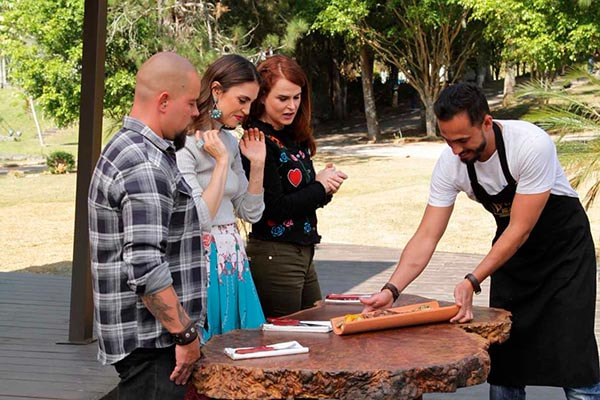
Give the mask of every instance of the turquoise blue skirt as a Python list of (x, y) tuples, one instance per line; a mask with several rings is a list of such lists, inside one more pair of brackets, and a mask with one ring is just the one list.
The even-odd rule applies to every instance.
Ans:
[(257, 292), (249, 267), (249, 263), (241, 237), (235, 224), (224, 225), (214, 226), (209, 234), (205, 233), (203, 239), (205, 246), (209, 248), (206, 255), (208, 268), (207, 307), (207, 317), (208, 327), (203, 330), (203, 344), (213, 336), (237, 329), (247, 329), (258, 328), (264, 323), (265, 319)]

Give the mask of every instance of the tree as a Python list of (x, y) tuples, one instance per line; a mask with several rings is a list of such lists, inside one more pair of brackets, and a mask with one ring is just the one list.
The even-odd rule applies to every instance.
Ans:
[(346, 42), (345, 38), (340, 35), (327, 35), (314, 31), (300, 38), (297, 44), (294, 55), (300, 65), (304, 68), (311, 85), (313, 116), (315, 120), (321, 117), (341, 121), (345, 120), (348, 115), (348, 82), (356, 78), (354, 66), (356, 62), (354, 51)]
[(442, 89), (462, 75), (467, 61), (473, 54), (476, 49), (475, 45), (480, 36), (478, 30), (467, 23), (470, 10), (459, 5), (450, 0), (392, 0), (383, 5), (378, 15), (387, 17), (383, 24), (386, 29), (373, 25), (366, 17), (353, 26), (361, 33), (362, 38), (373, 47), (378, 55), (386, 61), (396, 66), (407, 78), (408, 83), (417, 91), (425, 108), (425, 118), (426, 132), (428, 136), (436, 136), (435, 115), (432, 107)]
[[(255, 61), (267, 54), (278, 50), (291, 51), (297, 39), (309, 26), (293, 16), (292, 0), (261, 2), (250, 0), (233, 0), (227, 3), (217, 1), (157, 0), (110, 0), (109, 4), (106, 60), (104, 109), (107, 116), (114, 120), (120, 120), (130, 109), (135, 83), (135, 74), (141, 63), (151, 55), (159, 51), (175, 51), (188, 58), (201, 70), (222, 53), (236, 53), (248, 56)], [(51, 115), (60, 127), (78, 121), (82, 43), (83, 0), (0, 0), (0, 39), (3, 43), (2, 54), (10, 57), (13, 83), (37, 100), (46, 114)]]
[(484, 33), (487, 39), (501, 44), (501, 57), (505, 67), (505, 96), (511, 95), (515, 84), (514, 67), (516, 63), (527, 63), (531, 69), (533, 76), (548, 84), (565, 65), (593, 52), (600, 38), (600, 8), (597, 0), (460, 0), (461, 4), (474, 9), (470, 19), (484, 21), (486, 25)]
[(373, 87), (373, 66), (374, 58), (373, 51), (370, 45), (354, 28), (359, 22), (374, 17), (373, 12), (376, 2), (369, 0), (331, 0), (326, 2), (322, 0), (313, 0), (313, 6), (317, 13), (311, 29), (316, 30), (332, 35), (340, 35), (349, 41), (349, 46), (359, 48), (359, 62), (361, 73), (361, 80), (363, 92), (364, 107), (368, 133), (370, 139), (375, 142), (381, 141), (381, 133), (378, 120)]
[[(552, 89), (538, 81), (521, 84), (517, 91), (518, 97), (540, 99), (547, 101), (552, 99), (552, 103), (546, 102), (542, 104), (541, 109), (536, 115), (538, 119), (536, 123), (545, 129), (563, 135), (567, 133), (582, 132), (600, 132), (600, 107), (584, 102), (564, 88)], [(586, 209), (592, 205), (600, 191), (600, 176), (598, 168), (600, 164), (600, 144), (597, 140), (590, 143), (589, 150), (592, 154), (591, 160), (586, 158), (582, 163), (578, 160), (569, 165), (572, 175), (569, 182), (577, 189), (589, 183), (583, 202)], [(596, 87), (600, 86), (600, 80), (582, 69), (573, 69), (565, 79), (570, 80), (586, 79)]]
[(9, 1), (5, 0), (0, 3), (0, 12), (2, 16), (2, 24), (0, 34), (0, 40), (3, 44), (2, 52), (10, 58), (11, 66), (11, 80), (24, 89), (27, 94), (37, 99), (43, 110), (54, 117), (59, 125), (67, 125), (76, 118), (79, 107), (81, 58), (82, 54), (82, 40), (83, 0), (31, 0)]

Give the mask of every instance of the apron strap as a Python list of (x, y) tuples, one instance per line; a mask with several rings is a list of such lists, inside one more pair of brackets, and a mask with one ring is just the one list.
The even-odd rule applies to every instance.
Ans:
[(502, 170), (506, 180), (509, 185), (513, 185), (517, 183), (516, 182), (509, 171), (504, 142), (503, 140), (501, 131), (497, 123), (493, 122), (493, 128), (495, 136), (496, 146), (498, 152)]

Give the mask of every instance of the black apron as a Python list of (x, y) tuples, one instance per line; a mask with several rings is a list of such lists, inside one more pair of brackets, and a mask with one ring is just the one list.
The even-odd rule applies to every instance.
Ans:
[[(596, 289), (596, 266), (595, 251), (587, 216), (578, 198), (551, 194), (536, 224), (527, 240), (510, 259), (491, 276), (490, 306), (509, 310), (513, 314), (510, 338), (503, 344), (492, 345), (489, 350), (491, 361), (491, 370), (487, 381), (492, 384), (510, 386), (537, 385), (567, 387), (576, 387), (592, 385), (600, 381), (598, 353), (594, 332)], [(500, 128), (494, 123), (494, 135), (502, 170), (508, 184), (502, 191), (495, 195), (489, 195), (478, 182), (473, 163), (467, 164), (469, 177), (476, 199), (495, 217), (497, 229), (493, 244), (508, 226), (511, 208), (517, 185), (509, 171), (504, 144)]]

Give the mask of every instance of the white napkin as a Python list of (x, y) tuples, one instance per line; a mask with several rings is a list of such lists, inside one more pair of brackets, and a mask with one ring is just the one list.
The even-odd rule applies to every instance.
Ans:
[(265, 331), (274, 331), (297, 332), (327, 333), (332, 331), (332, 326), (330, 321), (306, 321), (313, 325), (277, 325), (269, 323), (262, 324), (262, 329)]
[(241, 354), (236, 353), (236, 350), (243, 349), (248, 349), (253, 347), (227, 348), (224, 349), (225, 354), (234, 360), (278, 356), (297, 354), (310, 352), (308, 347), (304, 347), (296, 341), (292, 341), (290, 342), (285, 342), (266, 345), (266, 346), (275, 348), (274, 350), (270, 350)]

